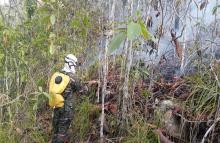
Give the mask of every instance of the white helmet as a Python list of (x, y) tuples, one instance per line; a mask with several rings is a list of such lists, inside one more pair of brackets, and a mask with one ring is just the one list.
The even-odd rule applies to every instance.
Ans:
[(65, 62), (64, 66), (62, 70), (68, 73), (73, 73), (74, 75), (75, 71), (75, 67), (77, 66), (77, 58), (72, 54), (67, 54), (69, 55), (65, 56), (65, 60), (64, 58)]

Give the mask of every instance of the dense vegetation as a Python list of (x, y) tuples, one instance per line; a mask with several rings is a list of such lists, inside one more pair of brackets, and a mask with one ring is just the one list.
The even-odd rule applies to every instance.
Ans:
[[(142, 16), (142, 10), (133, 10), (134, 0), (123, 1), (127, 12), (120, 22), (114, 20), (116, 0), (107, 2), (70, 0), (45, 0), (39, 1), (27, 0), (22, 2), (24, 16), (16, 23), (3, 13), (1, 8), (0, 25), (0, 96), (0, 143), (15, 143), (19, 142), (26, 143), (41, 143), (50, 141), (52, 130), (52, 110), (48, 105), (48, 81), (52, 73), (62, 68), (64, 55), (71, 53), (77, 56), (81, 64), (77, 72), (82, 81), (96, 80), (100, 84), (92, 86), (87, 94), (78, 96), (75, 117), (70, 130), (71, 142), (126, 142), (130, 143), (141, 142), (151, 143), (192, 142), (219, 142), (219, 131), (220, 85), (219, 81), (220, 75), (219, 61), (213, 57), (208, 62), (201, 55), (199, 39), (191, 45), (198, 55), (190, 66), (193, 70), (186, 74), (177, 75), (169, 71), (177, 69), (162, 56), (158, 64), (150, 64), (133, 56), (135, 51), (146, 45), (151, 45), (146, 51), (149, 56), (158, 52), (160, 40), (166, 28), (162, 23), (157, 30), (156, 34), (150, 30), (151, 21)], [(170, 33), (177, 59), (173, 60), (179, 67), (185, 57), (183, 49), (185, 43), (180, 43), (177, 35)], [(162, 2), (156, 0), (151, 2), (153, 7), (157, 1), (158, 10), (158, 16), (164, 16)], [(219, 37), (219, 23), (216, 19), (216, 33), (215, 37)], [(218, 10), (219, 6), (217, 2), (212, 14), (219, 15)], [(202, 2), (199, 8), (202, 10), (207, 4)], [(185, 4), (177, 1), (177, 7)], [(214, 43), (219, 49), (219, 43)]]

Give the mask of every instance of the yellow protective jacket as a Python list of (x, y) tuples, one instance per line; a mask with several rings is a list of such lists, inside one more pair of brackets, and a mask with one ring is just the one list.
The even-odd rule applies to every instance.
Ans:
[(59, 107), (63, 107), (64, 105), (64, 96), (63, 98), (62, 94), (66, 88), (70, 81), (70, 77), (69, 76), (59, 72), (57, 72), (53, 74), (50, 80), (49, 85), (49, 96), (50, 94), (49, 103), (50, 107), (56, 108)]

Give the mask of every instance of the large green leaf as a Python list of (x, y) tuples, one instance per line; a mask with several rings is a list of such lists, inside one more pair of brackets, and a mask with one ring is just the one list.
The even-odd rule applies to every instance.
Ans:
[(112, 52), (118, 48), (122, 42), (123, 41), (124, 41), (126, 37), (126, 33), (125, 32), (121, 32), (117, 34), (117, 35), (113, 37), (109, 45), (110, 50), (109, 48), (110, 52)]
[(140, 24), (141, 28), (141, 33), (145, 39), (149, 40), (150, 38), (151, 40), (151, 35), (149, 31), (147, 29), (143, 21), (141, 20), (139, 20), (138, 23)]
[(127, 36), (129, 40), (133, 40), (138, 37), (141, 33), (141, 28), (140, 24), (132, 22), (131, 21), (128, 25), (127, 30)]

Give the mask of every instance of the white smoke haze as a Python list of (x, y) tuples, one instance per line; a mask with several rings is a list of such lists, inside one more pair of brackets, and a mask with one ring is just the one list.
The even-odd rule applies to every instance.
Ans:
[(9, 5), (9, 0), (0, 0), (0, 5), (4, 5), (2, 6), (6, 5)]
[[(220, 4), (220, 0), (183, 0), (161, 0), (161, 4), (159, 0), (135, 0), (133, 6), (133, 15), (139, 10), (144, 21), (147, 21), (147, 17), (152, 17), (152, 27), (147, 28), (153, 35), (157, 35), (158, 28), (162, 25), (163, 29), (163, 35), (158, 39), (157, 48), (159, 49), (150, 55), (149, 52), (153, 47), (149, 46), (145, 40), (142, 40), (142, 43), (138, 49), (133, 51), (134, 62), (139, 60), (143, 60), (147, 65), (152, 64), (157, 65), (164, 54), (168, 60), (174, 61), (179, 64), (181, 72), (184, 72), (187, 67), (197, 59), (197, 55), (196, 54), (198, 50), (201, 50), (204, 55), (208, 58), (213, 58), (212, 55), (220, 55), (216, 52), (220, 50), (220, 38), (219, 34), (220, 24), (220, 12), (219, 8), (215, 14), (213, 14), (214, 7)], [(115, 5), (114, 20), (116, 23), (128, 20), (127, 15), (128, 17), (129, 11), (127, 10), (128, 4), (128, 0), (117, 0)], [(12, 21), (19, 23), (19, 19), (26, 17), (21, 15), (21, 14), (25, 15), (24, 9), (21, 5), (17, 5), (14, 3), (24, 3), (24, 0), (0, 0), (1, 7), (9, 5), (20, 6), (18, 7), (12, 7), (20, 14), (11, 13), (14, 17), (14, 19), (8, 19)], [(105, 1), (101, 0), (88, 0), (88, 4), (93, 8), (99, 8), (105, 17), (107, 18), (110, 16), (108, 11), (112, 4), (112, 0)], [(177, 57), (175, 49), (175, 45), (171, 41), (172, 39), (170, 34), (171, 28), (175, 31), (181, 46), (184, 52), (182, 61)], [(118, 50), (113, 54), (119, 54), (123, 51), (123, 43)], [(115, 24), (114, 29), (126, 26), (124, 25)], [(41, 0), (37, 0), (38, 4), (43, 4)], [(160, 14), (157, 16), (158, 12)]]

